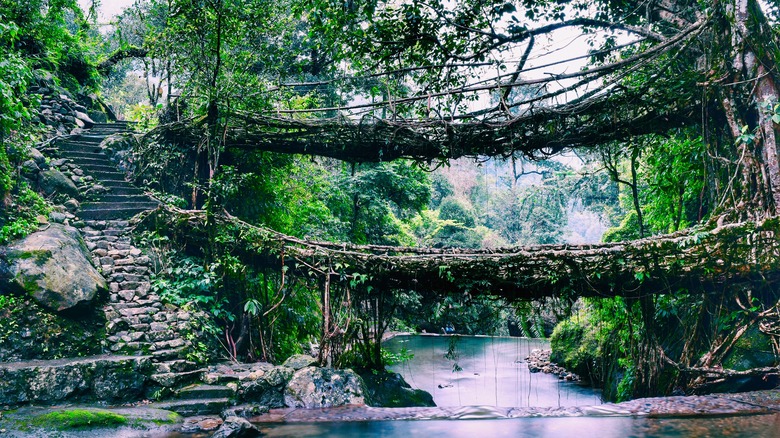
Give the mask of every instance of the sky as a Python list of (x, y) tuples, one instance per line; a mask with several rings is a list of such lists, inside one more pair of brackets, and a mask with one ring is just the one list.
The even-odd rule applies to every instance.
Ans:
[[(124, 9), (132, 4), (134, 0), (99, 0), (100, 5), (99, 10), (99, 16), (100, 22), (107, 22), (120, 13)], [(89, 7), (93, 0), (78, 0), (79, 5), (86, 11)]]

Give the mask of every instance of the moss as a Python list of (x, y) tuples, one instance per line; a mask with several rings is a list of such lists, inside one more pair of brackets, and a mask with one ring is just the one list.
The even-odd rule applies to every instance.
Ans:
[(178, 414), (175, 412), (170, 412), (167, 417), (168, 418), (162, 419), (156, 419), (152, 420), (153, 423), (159, 426), (170, 424), (175, 424), (181, 421), (182, 417)]
[(110, 427), (123, 425), (127, 423), (127, 418), (121, 415), (106, 410), (96, 409), (72, 409), (70, 410), (54, 411), (49, 413), (37, 416), (31, 419), (30, 424), (38, 427), (62, 430), (78, 429), (98, 427)]
[(40, 264), (52, 257), (52, 252), (49, 250), (30, 250), (22, 252), (18, 255), (17, 259), (23, 260), (30, 259), (35, 259), (36, 264)]
[(28, 277), (24, 280), (23, 289), (31, 296), (40, 289), (40, 288), (37, 282), (33, 279)]
[(723, 364), (724, 368), (739, 370), (745, 370), (760, 367), (768, 367), (776, 365), (777, 359), (774, 354), (773, 348), (770, 337), (762, 333), (757, 327), (753, 326), (737, 341), (732, 352), (728, 354)]

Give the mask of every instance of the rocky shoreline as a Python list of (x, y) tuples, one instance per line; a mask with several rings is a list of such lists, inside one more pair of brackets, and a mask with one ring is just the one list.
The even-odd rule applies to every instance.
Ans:
[(547, 374), (552, 374), (557, 376), (562, 380), (577, 382), (582, 380), (580, 376), (574, 373), (570, 372), (564, 368), (550, 361), (551, 350), (535, 349), (531, 351), (529, 356), (525, 359), (528, 364), (529, 371), (532, 373), (536, 373), (541, 372)]
[[(49, 436), (49, 431), (60, 436), (87, 438), (108, 436), (121, 437), (150, 436), (176, 436), (181, 433), (215, 437), (259, 436), (263, 423), (334, 422), (351, 421), (412, 420), (457, 420), (568, 417), (621, 417), (642, 418), (711, 417), (776, 414), (780, 409), (780, 389), (742, 393), (695, 396), (675, 396), (638, 399), (620, 403), (609, 403), (595, 406), (563, 407), (437, 407), (381, 408), (356, 405), (314, 409), (289, 408), (271, 409), (263, 413), (231, 410), (218, 415), (181, 417), (172, 412), (146, 406), (97, 408), (90, 406), (27, 407), (0, 413), (0, 435), (11, 437)], [(33, 426), (48, 414), (56, 412), (90, 411), (100, 411), (103, 415), (116, 414), (125, 418), (126, 422), (108, 427), (98, 425), (64, 432), (54, 427)]]

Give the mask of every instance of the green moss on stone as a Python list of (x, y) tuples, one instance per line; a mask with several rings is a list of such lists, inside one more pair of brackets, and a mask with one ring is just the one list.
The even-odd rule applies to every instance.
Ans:
[(752, 368), (776, 366), (778, 360), (775, 356), (770, 336), (765, 335), (756, 326), (752, 326), (736, 343), (732, 351), (727, 356), (723, 364), (724, 368), (739, 370), (747, 370)]
[(175, 412), (170, 412), (167, 417), (166, 419), (157, 419), (153, 420), (154, 423), (159, 426), (169, 424), (175, 424), (181, 421), (182, 417), (178, 414)]
[(55, 411), (37, 416), (31, 419), (30, 423), (34, 426), (50, 429), (65, 430), (90, 428), (99, 427), (111, 427), (123, 425), (127, 423), (127, 418), (121, 415), (106, 410), (96, 409), (71, 409), (69, 410)]
[(52, 252), (49, 250), (28, 250), (20, 253), (16, 258), (20, 260), (34, 259), (36, 264), (41, 264), (52, 257)]

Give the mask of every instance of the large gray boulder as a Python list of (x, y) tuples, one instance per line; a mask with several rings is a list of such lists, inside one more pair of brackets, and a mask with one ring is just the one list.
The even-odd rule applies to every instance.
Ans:
[(107, 289), (106, 281), (92, 265), (88, 251), (78, 231), (74, 228), (58, 224), (51, 224), (47, 229), (36, 232), (4, 249), (0, 249), (0, 290), (6, 288), (12, 292), (29, 294), (41, 305), (50, 310), (61, 311), (87, 304), (95, 298), (98, 292)]
[(53, 168), (51, 168), (40, 173), (40, 189), (47, 195), (51, 195), (55, 193), (62, 193), (74, 197), (78, 195), (78, 189), (76, 185), (60, 171)]
[(353, 371), (348, 369), (342, 370), (337, 370), (329, 368), (308, 367), (298, 370), (289, 381), (285, 390), (285, 403), (290, 407), (313, 408), (333, 407), (347, 405), (367, 405), (367, 393), (363, 380)]

